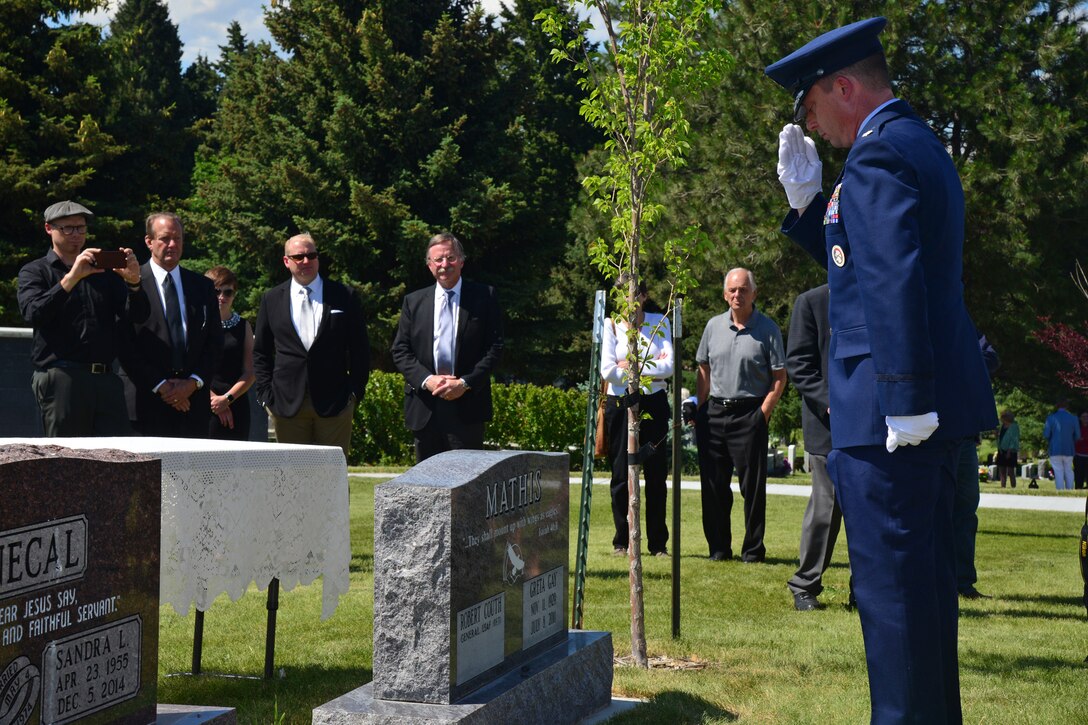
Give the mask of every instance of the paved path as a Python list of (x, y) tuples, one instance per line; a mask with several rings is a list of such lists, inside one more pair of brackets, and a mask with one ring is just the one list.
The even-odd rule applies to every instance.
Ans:
[[(1033, 510), (1040, 511), (1053, 511), (1084, 514), (1085, 509), (1084, 496), (1064, 496), (1043, 494), (1019, 495), (988, 493), (980, 493), (980, 508)], [(810, 496), (810, 486), (805, 484), (786, 484), (768, 483), (768, 494), (806, 497)], [(390, 478), (398, 475), (394, 473), (377, 473), (363, 472), (348, 474), (353, 477), (374, 478)], [(699, 490), (699, 481), (692, 479), (682, 479), (681, 486), (682, 490)], [(602, 477), (594, 477), (594, 485), (607, 486), (610, 479)], [(571, 485), (581, 486), (581, 475), (572, 473)], [(735, 482), (732, 486), (733, 492), (739, 495), (739, 487)], [(668, 485), (671, 489), (671, 478)]]

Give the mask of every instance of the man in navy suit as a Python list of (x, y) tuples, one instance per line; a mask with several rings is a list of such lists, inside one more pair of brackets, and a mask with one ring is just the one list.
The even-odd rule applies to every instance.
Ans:
[(223, 335), (213, 283), (205, 277), (180, 266), (184, 248), (183, 223), (175, 213), (157, 212), (148, 216), (145, 225), (145, 243), (151, 253), (151, 259), (141, 267), (141, 284), (150, 302), (150, 313), (145, 321), (134, 323), (134, 342), (125, 348), (120, 359), (128, 380), (126, 393), (131, 403), (130, 415), (134, 415), (136, 430), (143, 435), (194, 438), (206, 435), (210, 406), (209, 391), (206, 384), (211, 381), (223, 343)]
[(283, 261), (292, 278), (267, 292), (262, 297), (255, 329), (254, 358), (256, 400), (269, 411), (278, 442), (340, 446), (346, 457), (350, 450), (352, 427), (356, 404), (363, 398), (370, 371), (370, 354), (367, 328), (358, 296), (350, 287), (320, 276), (319, 252), (311, 235), (302, 233), (285, 241)]
[(879, 34), (887, 20), (872, 18), (828, 32), (768, 67), (765, 73), (793, 93), (795, 118), (836, 148), (849, 148), (846, 164), (828, 199), (821, 194), (821, 167), (814, 143), (797, 125), (788, 124), (780, 134), (779, 174), (792, 208), (781, 229), (829, 270), (831, 339), (828, 366), (832, 444), (828, 465), (849, 534), (848, 545), (867, 657), (873, 722), (961, 723), (957, 650), (958, 603), (952, 555), (952, 506), (957, 442), (997, 423), (988, 375), (962, 295), (964, 198), (957, 172), (940, 138), (892, 92)]
[(457, 449), (483, 449), (485, 423), (492, 418), (491, 376), (500, 359), (503, 346), (502, 316), (494, 288), (461, 278), (465, 257), (462, 245), (454, 235), (444, 232), (431, 237), (426, 252), (426, 263), (437, 284), (406, 295), (391, 352), (395, 364), (405, 379), (405, 419), (407, 427), (414, 432), (417, 463), (443, 451)]

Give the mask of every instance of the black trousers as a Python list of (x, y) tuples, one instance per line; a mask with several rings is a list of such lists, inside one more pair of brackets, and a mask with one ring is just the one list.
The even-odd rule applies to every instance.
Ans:
[[(657, 447), (654, 453), (642, 463), (642, 473), (645, 484), (645, 513), (647, 546), (650, 554), (666, 551), (669, 532), (666, 525), (666, 514), (668, 457), (665, 439), (670, 421), (670, 409), (666, 390), (641, 396), (640, 411), (650, 415), (640, 421), (640, 446), (650, 442)], [(621, 406), (622, 397), (607, 396), (605, 403), (605, 421), (611, 461), (611, 503), (615, 529), (613, 548), (628, 549), (629, 529), (628, 520), (627, 409)]]
[(745, 533), (741, 549), (741, 558), (746, 561), (761, 561), (765, 558), (764, 533), (765, 528), (768, 427), (760, 406), (762, 399), (754, 398), (747, 405), (728, 408), (712, 399), (696, 413), (696, 437), (699, 454), (703, 527), (710, 555), (732, 556), (730, 518), (733, 500), (730, 482), (735, 469), (744, 503)]
[(1083, 489), (1088, 487), (1088, 456), (1078, 455), (1074, 455), (1073, 462), (1075, 489)]
[(93, 373), (86, 367), (53, 367), (48, 369), (35, 371), (32, 376), (32, 389), (41, 411), (44, 434), (48, 437), (117, 436), (131, 436), (132, 432), (125, 403), (122, 380), (113, 372)]
[(485, 423), (464, 423), (459, 417), (453, 402), (438, 399), (430, 419), (423, 429), (414, 432), (414, 442), (417, 463), (440, 453), (452, 450), (474, 449), (483, 450), (485, 430)]

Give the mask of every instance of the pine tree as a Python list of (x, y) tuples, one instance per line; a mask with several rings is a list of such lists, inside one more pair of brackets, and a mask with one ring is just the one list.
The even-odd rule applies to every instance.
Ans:
[[(23, 325), (14, 300), (18, 267), (48, 250), (41, 214), (50, 203), (68, 198), (94, 204), (88, 190), (100, 166), (124, 150), (104, 128), (106, 99), (102, 79), (107, 67), (98, 27), (68, 21), (72, 14), (91, 12), (106, 4), (97, 0), (43, 0), (38, 2), (0, 3), (0, 135), (3, 151), (0, 160), (0, 261), (0, 320), (5, 324)], [(90, 239), (109, 237), (109, 219), (96, 219)]]

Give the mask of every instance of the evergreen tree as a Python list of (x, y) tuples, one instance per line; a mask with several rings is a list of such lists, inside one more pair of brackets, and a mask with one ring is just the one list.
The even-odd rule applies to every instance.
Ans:
[[(0, 323), (22, 326), (15, 299), (17, 269), (49, 249), (41, 214), (48, 205), (58, 200), (75, 199), (95, 204), (88, 190), (100, 166), (124, 150), (104, 128), (106, 96), (102, 80), (106, 67), (99, 29), (86, 23), (69, 23), (70, 15), (95, 11), (106, 4), (99, 0), (30, 0), (17, 3), (0, 3), (0, 145), (0, 281)], [(110, 238), (110, 220), (97, 218), (88, 241)]]
[(254, 293), (283, 278), (280, 245), (287, 236), (304, 229), (317, 239), (325, 269), (360, 288), (367, 305), (375, 351), (385, 351), (393, 333), (404, 292), (431, 282), (423, 261), (425, 241), (436, 231), (449, 228), (465, 243), (469, 258), (467, 275), (497, 285), (508, 319), (505, 370), (541, 376), (552, 373), (552, 366), (535, 360), (534, 337), (546, 317), (547, 263), (557, 258), (564, 242), (562, 229), (573, 197), (575, 159), (592, 141), (576, 118), (575, 86), (553, 70), (538, 82), (532, 72), (543, 44), (528, 19), (539, 0), (508, 14), (509, 27), (500, 27), (470, 2), (358, 2), (331, 4), (312, 0), (299, 0), (270, 9), (265, 20), (285, 59), (265, 47), (223, 53), (228, 66), (214, 132), (200, 155), (192, 204), (197, 222), (221, 259), (237, 258), (253, 276), (246, 284)]
[(109, 106), (107, 129), (128, 147), (127, 151), (104, 165), (94, 190), (104, 210), (133, 225), (128, 240), (135, 249), (143, 235), (143, 219), (152, 207), (175, 206), (174, 200), (186, 197), (194, 149), (188, 131), (193, 118), (181, 71), (182, 48), (177, 29), (163, 0), (123, 0), (112, 20), (106, 45), (111, 63)]

